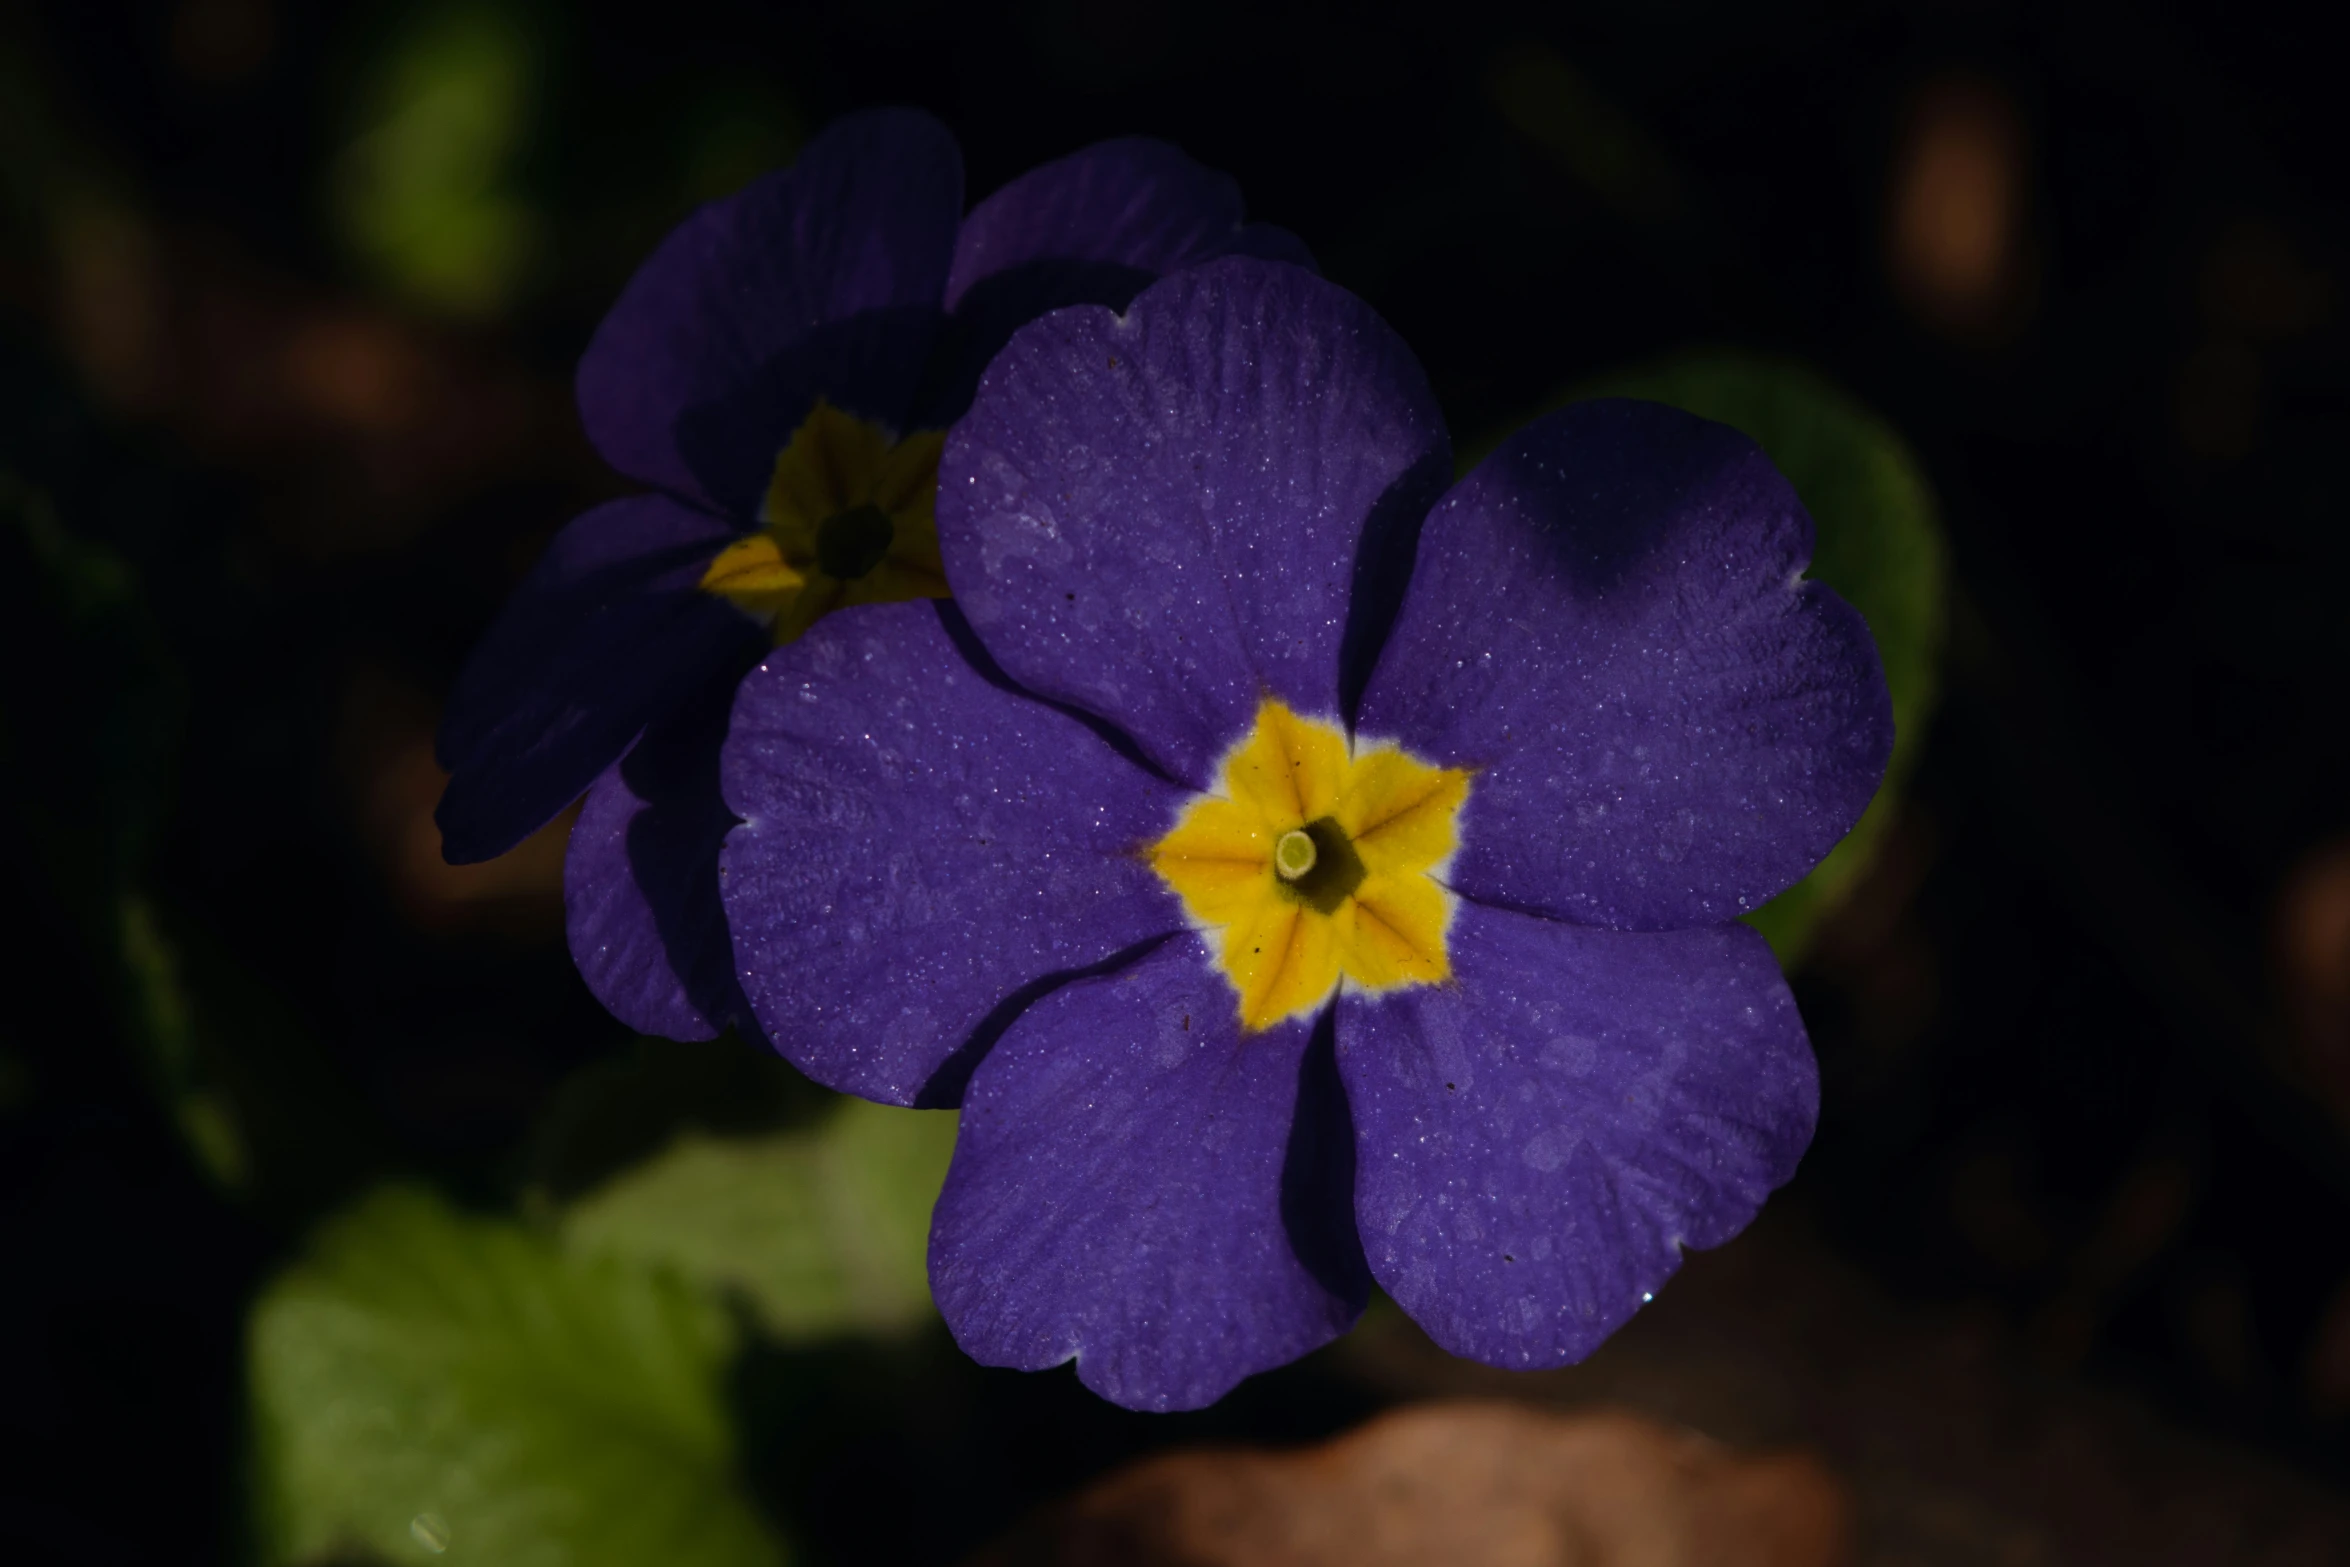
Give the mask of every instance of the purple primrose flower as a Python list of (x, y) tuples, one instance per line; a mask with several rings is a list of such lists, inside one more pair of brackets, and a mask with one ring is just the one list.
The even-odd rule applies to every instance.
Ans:
[(1237, 187), (1160, 141), (1107, 141), (1023, 175), (963, 216), (961, 158), (947, 130), (923, 113), (890, 109), (847, 116), (816, 137), (793, 166), (699, 210), (662, 241), (599, 327), (578, 369), (577, 396), (587, 434), (609, 463), (653, 491), (595, 508), (563, 529), (471, 658), (451, 699), (437, 749), (451, 777), (437, 814), (448, 859), (461, 863), (502, 853), (586, 793), (566, 858), (569, 945), (590, 988), (620, 1019), (645, 1032), (701, 1039), (748, 1015), (735, 984), (714, 865), (728, 816), (717, 791), (717, 753), (736, 682), (762, 655), (839, 606), (945, 595), (932, 513), (941, 430), (966, 406), (981, 369), (1019, 324), (1065, 303), (1125, 304), (1149, 280), (1233, 252), (1307, 260), (1293, 236), (1243, 221)]
[(962, 1105), (959, 1138), (931, 1230), (931, 1285), (956, 1339), (981, 1362), (1036, 1369), (1073, 1359), (1086, 1386), (1134, 1408), (1191, 1408), (1340, 1334), (1378, 1283), (1446, 1349), (1503, 1367), (1551, 1366), (1586, 1355), (1698, 1248), (1726, 1241), (1792, 1173), (1816, 1119), (1816, 1068), (1789, 992), (1763, 940), (1734, 919), (1799, 878), (1850, 828), (1875, 790), (1891, 746), (1889, 696), (1862, 617), (1804, 574), (1813, 528), (1789, 487), (1748, 439), (1658, 404), (1589, 402), (1536, 421), (1449, 489), (1449, 444), (1425, 377), (1401, 342), (1362, 302), (1294, 266), (1230, 258), (1152, 284), (1126, 310), (1064, 309), (1015, 334), (944, 447), (937, 528), (954, 603), (883, 605), (829, 618), (742, 682), (720, 768), (735, 813), (720, 871), (742, 986), (769, 1038), (823, 1083), (897, 1105)]

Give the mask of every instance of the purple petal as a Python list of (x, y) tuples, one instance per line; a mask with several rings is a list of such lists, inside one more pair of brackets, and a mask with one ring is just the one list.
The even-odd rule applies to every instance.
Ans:
[(1345, 993), (1338, 1007), (1338, 1059), (1357, 1134), (1356, 1218), (1376, 1280), (1445, 1349), (1498, 1366), (1528, 1369), (1580, 1360), (1634, 1313), (1678, 1266), (1682, 1248), (1719, 1245), (1749, 1222), (1769, 1192), (1790, 1178), (1817, 1120), (1817, 1073), (1799, 1016), (1765, 941), (1743, 925), (1660, 933), (1600, 931), (1464, 902), (1450, 934), (1454, 982), (1372, 998)]
[[(1142, 136), (1105, 140), (1027, 171), (976, 205), (962, 225), (945, 291), (947, 309), (960, 313), (976, 288), (1034, 262), (1100, 262), (1133, 269), (1144, 281), (1233, 252), (1244, 242), (1243, 204), (1239, 187), (1230, 177), (1202, 166), (1171, 143)], [(1288, 237), (1290, 260), (1304, 256), (1303, 247)], [(1266, 236), (1252, 233), (1247, 243), (1263, 244)]]
[(809, 144), (794, 165), (700, 209), (673, 230), (633, 277), (595, 335), (579, 367), (576, 392), (588, 435), (607, 460), (624, 473), (737, 516), (751, 516), (781, 449), (817, 397), (895, 428), (904, 423), (935, 333), (963, 197), (960, 157), (950, 132), (929, 116), (911, 110), (878, 110), (842, 117)]
[(631, 750), (597, 779), (570, 837), (565, 867), (567, 934), (576, 965), (592, 993), (615, 1017), (640, 1032), (685, 1041), (711, 1038), (730, 1021), (748, 1023), (749, 1011), (734, 975), (731, 943), (719, 894), (718, 857), (726, 832), (736, 821), (720, 795), (718, 762), (736, 682), (714, 679), (681, 712), (649, 729)]
[(1017, 681), (1116, 723), (1172, 775), (1200, 786), (1267, 693), (1308, 715), (1338, 715), (1354, 582), (1376, 564), (1363, 539), (1394, 534), (1389, 517), (1418, 518), (1450, 462), (1444, 428), (1423, 374), (1403, 344), (1365, 304), (1313, 275), (1280, 263), (1230, 258), (1164, 280), (1141, 293), (1124, 316), (1080, 306), (1024, 327), (989, 370), (970, 415), (950, 434), (942, 466), (938, 524), (949, 578), (978, 635)]
[(952, 606), (923, 601), (836, 611), (743, 681), (721, 763), (725, 798), (740, 818), (721, 855), (722, 890), (742, 984), (760, 1025), (792, 1063), (825, 1085), (894, 1104), (953, 1105), (972, 1064), (1037, 993), (1181, 926), (1179, 905), (1136, 852), (1172, 824), (1182, 797), (1074, 718), (991, 680), (958, 649)]
[(1275, 225), (1264, 223), (1244, 224), (1228, 246), (1228, 253), (1282, 262), (1318, 272), (1318, 263), (1307, 245), (1299, 237)]
[(558, 535), (472, 654), (451, 696), (436, 749), (452, 775), (436, 812), (446, 857), (455, 864), (489, 858), (514, 846), (580, 796), (650, 722), (711, 681), (728, 681), (754, 659), (766, 636), (748, 617), (697, 587), (710, 559), (736, 535), (730, 525), (664, 497), (639, 496), (608, 503), (574, 520)]
[(1822, 585), (1799, 580), (1812, 551), (1812, 524), (1784, 479), (1744, 435), (1662, 405), (1608, 400), (1574, 406), (1529, 425), (1454, 489), (1427, 519), (1409, 592), (1360, 708), (1359, 726), (1441, 763), (1477, 769), (1448, 881), (1463, 894), (1594, 924), (1642, 930), (1717, 923), (1755, 907), (1802, 876), (1852, 827), (1876, 789), (1891, 750), (1892, 717), (1883, 671), (1862, 617)]
[(1019, 327), (1051, 310), (1083, 302), (1123, 310), (1140, 290), (1161, 276), (1229, 254), (1255, 255), (1313, 267), (1311, 255), (1295, 237), (1270, 225), (1245, 225), (1240, 189), (1229, 177), (1200, 165), (1169, 142), (1133, 137), (1102, 142), (1024, 173), (977, 205), (963, 223), (945, 291), (950, 320), (942, 355), (942, 381), (929, 422), (945, 426), (967, 408), (981, 371)]
[(1016, 1023), (971, 1080), (949, 1174), (932, 1220), (932, 1292), (959, 1345), (981, 1363), (1037, 1370), (1075, 1359), (1082, 1383), (1128, 1408), (1170, 1411), (1209, 1404), (1247, 1375), (1285, 1363), (1340, 1335), (1362, 1310), (1368, 1284), (1344, 1212), (1343, 1119), (1332, 1136), (1321, 1123), (1344, 1109), (1316, 1069), (1315, 1030), (1303, 1019), (1243, 1038), (1228, 986), (1188, 931), (1120, 974), (1073, 984), (1040, 1002)]

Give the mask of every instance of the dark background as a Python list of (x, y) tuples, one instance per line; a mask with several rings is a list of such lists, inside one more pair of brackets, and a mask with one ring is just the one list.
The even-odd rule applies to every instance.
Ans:
[[(2323, 1510), (2350, 1470), (2350, 642), (2344, 478), (2350, 411), (2338, 58), (2285, 7), (1799, 6), (1696, 2), (1503, 12), (1468, 4), (1281, 9), (1200, 0), (1038, 5), (472, 4), (488, 30), (434, 55), (429, 6), (83, 0), (0, 10), (0, 508), (17, 514), (0, 568), (9, 1004), (0, 1035), (0, 1480), (0, 1534), (42, 1561), (208, 1562), (240, 1550), (241, 1309), (317, 1218), (385, 1173), (420, 1174), (485, 1205), (578, 1183), (618, 1154), (566, 1137), (562, 1083), (629, 1046), (573, 976), (560, 936), (560, 832), (462, 872), (438, 862), (431, 729), (461, 659), (543, 540), (584, 504), (617, 490), (575, 428), (567, 375), (600, 310), (664, 229), (846, 108), (922, 104), (961, 136), (972, 194), (1102, 135), (1157, 133), (1240, 179), (1254, 215), (1294, 229), (1422, 355), (1463, 446), (1506, 427), (1560, 387), (1687, 346), (1754, 348), (1808, 359), (1888, 418), (1913, 446), (1940, 499), (1955, 568), (1944, 702), (1885, 855), (1796, 978), (1826, 1073), (1820, 1141), (1754, 1242), (1773, 1256), (1690, 1295), (1725, 1322), (1867, 1319), (1883, 1362), (1845, 1367), (1836, 1386), (1911, 1384), (1913, 1358), (1960, 1339), (2020, 1405), (1965, 1414), (1926, 1396), (1871, 1419), (1980, 1426), (1968, 1458), (1921, 1437), (1912, 1468), (2072, 1560), (2174, 1560), (2079, 1516), (2073, 1473), (2136, 1473), (2097, 1518), (2127, 1517), (2223, 1471), (2266, 1511)], [(1279, 1441), (1331, 1431), (1406, 1386), (1373, 1349), (1260, 1379), (1208, 1414), (1155, 1421), (1098, 1406), (1066, 1379), (976, 1372), (939, 1337), (912, 1351), (756, 1355), (739, 1380), (761, 1492), (823, 1556), (856, 1561), (950, 1557), (1127, 1454), (1205, 1435)], [(354, 218), (393, 178), (362, 144), (406, 58), (474, 71), (490, 129), (458, 143), (458, 217)], [(704, 1120), (791, 1115), (800, 1089), (724, 1055), (702, 1055)], [(2083, 1411), (2073, 1469), (2012, 1485), (1998, 1471), (2052, 1409)], [(1763, 1437), (1855, 1443), (1825, 1392)], [(2130, 1430), (2168, 1432), (2161, 1462), (2113, 1459)], [(2268, 1559), (2240, 1539), (2177, 1560)], [(241, 1152), (205, 1141), (225, 1105)]]

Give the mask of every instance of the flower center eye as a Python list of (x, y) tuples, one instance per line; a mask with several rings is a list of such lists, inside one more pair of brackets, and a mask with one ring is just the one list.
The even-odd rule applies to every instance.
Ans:
[(1359, 888), (1366, 876), (1365, 865), (1342, 827), (1334, 818), (1326, 816), (1283, 835), (1277, 842), (1274, 855), (1275, 868), (1283, 890), (1320, 914), (1329, 915)]
[(949, 597), (935, 534), (936, 467), (945, 435), (935, 430), (896, 437), (881, 426), (818, 399), (779, 455), (754, 530), (735, 540), (715, 557), (698, 585), (767, 625), (777, 647), (793, 642), (825, 614), (847, 605)]
[(887, 555), (896, 530), (888, 514), (870, 503), (849, 508), (825, 519), (818, 529), (815, 552), (817, 568), (827, 575), (844, 582), (859, 580), (871, 572)]
[(1300, 829), (1284, 833), (1275, 846), (1274, 863), (1277, 873), (1286, 881), (1295, 882), (1313, 869), (1319, 856), (1311, 835)]

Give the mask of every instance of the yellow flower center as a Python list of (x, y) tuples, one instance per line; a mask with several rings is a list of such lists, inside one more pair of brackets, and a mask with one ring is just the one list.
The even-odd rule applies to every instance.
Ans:
[(943, 572), (935, 524), (935, 498), (943, 432), (918, 432), (896, 441), (879, 425), (839, 410), (820, 398), (780, 455), (762, 509), (762, 529), (728, 546), (712, 562), (699, 585), (772, 625), (777, 646), (794, 640), (824, 614), (847, 605), (950, 596)]
[(1149, 861), (1210, 939), (1220, 966), (1236, 991), (1242, 1027), (1252, 1032), (1316, 1010), (1345, 979), (1372, 992), (1445, 981), (1450, 975), (1446, 941), (1454, 900), (1436, 878), (1457, 844), (1457, 816), (1470, 788), (1468, 772), (1432, 766), (1388, 744), (1353, 754), (1342, 731), (1269, 699), (1261, 704), (1251, 732), (1222, 763), (1222, 793), (1199, 796), (1148, 853)]

